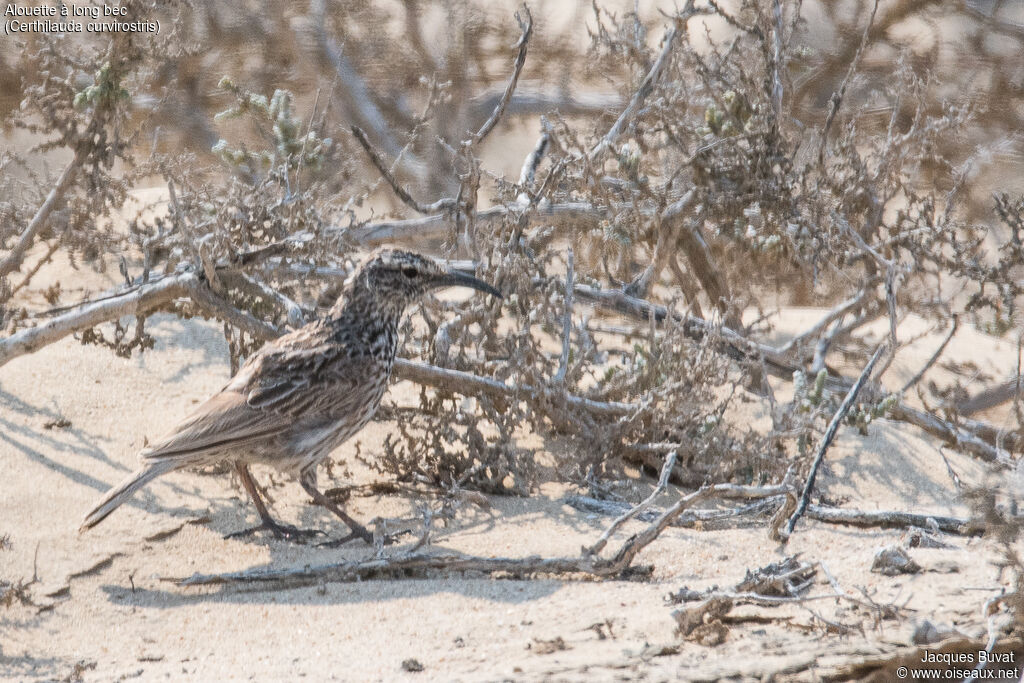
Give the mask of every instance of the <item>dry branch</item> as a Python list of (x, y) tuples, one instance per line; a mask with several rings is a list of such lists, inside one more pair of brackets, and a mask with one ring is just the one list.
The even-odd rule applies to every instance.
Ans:
[(797, 352), (809, 342), (820, 337), (827, 327), (840, 320), (854, 310), (862, 306), (874, 281), (867, 284), (857, 295), (850, 299), (841, 303), (833, 308), (809, 329), (793, 338), (788, 342), (779, 348), (779, 353), (787, 355), (793, 352)]
[[(912, 424), (932, 435), (987, 462), (1007, 463), (1008, 455), (997, 445), (1000, 438), (1006, 439), (1008, 444), (1024, 443), (1024, 438), (1012, 432), (1008, 433), (980, 422), (963, 422), (963, 427), (953, 424), (931, 413), (898, 402), (887, 414), (888, 419)], [(723, 337), (721, 350), (733, 358), (755, 360), (764, 359), (767, 371), (788, 381), (801, 366), (788, 360), (778, 349), (746, 339), (729, 327), (720, 327), (717, 332)], [(597, 290), (584, 285), (577, 285), (574, 290), (577, 298), (646, 322), (652, 317), (659, 322), (665, 320), (669, 314), (668, 308), (616, 291)], [(684, 325), (684, 332), (693, 339), (701, 339), (712, 330), (712, 325), (699, 318), (674, 314), (675, 318)], [(850, 391), (853, 380), (830, 375), (826, 381), (827, 390), (834, 392)], [(882, 393), (872, 390), (872, 397), (881, 397)]]
[(821, 133), (820, 145), (818, 153), (818, 163), (820, 167), (824, 165), (826, 147), (829, 133), (850, 81), (858, 66), (861, 58), (869, 39), (869, 32), (872, 26), (879, 4), (878, 0), (874, 0), (874, 4), (855, 54), (841, 83), (830, 99), (830, 108)]
[[(0, 341), (0, 366), (16, 357), (33, 352), (66, 336), (127, 315), (138, 315), (158, 308), (179, 297), (188, 296), (210, 314), (227, 321), (257, 338), (267, 340), (277, 337), (280, 331), (214, 295), (194, 273), (185, 272), (130, 287), (70, 309), (58, 308), (62, 313), (35, 327), (22, 330)], [(1007, 454), (991, 443), (1008, 438), (1015, 444), (1020, 439), (980, 422), (970, 423), (971, 430), (950, 423), (930, 413), (897, 403), (889, 413), (891, 419), (908, 422), (986, 461), (1007, 463)], [(484, 394), (507, 399), (538, 397), (549, 390), (529, 385), (514, 386), (469, 373), (398, 359), (394, 369), (395, 377), (466, 395)], [(775, 348), (748, 340), (727, 327), (716, 328), (701, 318), (672, 314), (683, 325), (686, 335), (699, 340), (713, 331), (722, 337), (721, 350), (733, 358), (763, 361), (769, 372), (789, 380), (800, 366), (787, 361)], [(605, 291), (578, 284), (572, 289), (577, 298), (642, 320), (664, 321), (670, 314), (665, 307), (615, 291)], [(568, 394), (564, 399), (568, 407), (607, 417), (623, 417), (639, 409), (637, 403), (605, 402)], [(830, 391), (848, 390), (851, 383), (844, 378), (830, 377), (827, 384)], [(318, 268), (306, 267), (301, 272), (314, 274)]]
[[(337, 226), (325, 230), (326, 236), (346, 238), (357, 244), (373, 246), (396, 240), (419, 239), (441, 234), (452, 225), (453, 219), (445, 214), (435, 214), (419, 218), (400, 220), (383, 220), (350, 228)], [(607, 210), (585, 202), (574, 202), (535, 207), (525, 215), (530, 222), (553, 221), (564, 227), (575, 225), (594, 226), (608, 214)], [(476, 225), (494, 225), (503, 221), (514, 212), (518, 215), (517, 209), (501, 205), (478, 211), (474, 217)]]
[(534, 147), (525, 159), (522, 166), (518, 183), (521, 191), (517, 198), (517, 203), (522, 206), (528, 206), (536, 200), (532, 192), (537, 170), (548, 148), (550, 141), (550, 136), (546, 133), (542, 133)]
[(932, 514), (885, 510), (866, 511), (845, 509), (815, 504), (810, 504), (805, 513), (807, 517), (823, 522), (864, 527), (918, 527), (927, 529), (935, 527), (944, 532), (956, 534), (965, 534), (971, 529), (971, 520), (967, 518)]
[(641, 513), (652, 505), (658, 496), (662, 494), (667, 487), (677, 456), (676, 451), (671, 451), (666, 457), (657, 485), (650, 495), (641, 502), (620, 515), (605, 531), (593, 545), (584, 549), (584, 556), (597, 556), (606, 545), (611, 536), (624, 524)]
[(625, 128), (627, 123), (633, 118), (653, 90), (668, 62), (672, 50), (680, 32), (685, 31), (688, 20), (695, 15), (710, 13), (707, 9), (694, 9), (694, 0), (687, 0), (683, 8), (675, 18), (675, 24), (666, 31), (662, 41), (662, 48), (658, 56), (627, 105), (608, 131), (587, 155), (592, 162), (614, 144)]
[(193, 586), (238, 583), (269, 583), (278, 588), (292, 588), (330, 582), (350, 582), (417, 571), (440, 570), (523, 576), (541, 574), (558, 575), (562, 574), (593, 573), (593, 565), (570, 558), (545, 559), (540, 557), (514, 558), (488, 558), (447, 554), (412, 554), (402, 556), (283, 569), (263, 569), (217, 574), (195, 574), (186, 578), (166, 578), (182, 586)]
[(710, 249), (700, 230), (699, 222), (690, 222), (685, 225), (677, 226), (684, 213), (694, 201), (695, 193), (691, 190), (681, 199), (666, 208), (661, 217), (662, 221), (677, 237), (678, 245), (686, 256), (692, 271), (714, 307), (726, 315), (726, 323), (735, 328), (741, 327), (737, 316), (728, 314), (727, 310), (732, 297), (724, 272), (715, 262)]
[[(1009, 455), (1000, 447), (996, 445), (998, 441), (996, 436), (1000, 430), (978, 422), (974, 423), (971, 430), (951, 423), (931, 413), (910, 407), (902, 403), (897, 403), (890, 411), (888, 415), (890, 419), (909, 423), (919, 427), (926, 432), (943, 440), (953, 447), (969, 453), (987, 462), (1009, 465)], [(982, 437), (982, 428), (986, 428), (984, 434), (986, 438)]]
[[(371, 130), (387, 153), (393, 157), (399, 158), (403, 151), (379, 107), (375, 103), (363, 78), (342, 50), (327, 33), (325, 0), (315, 0), (311, 5), (312, 16), (309, 21), (316, 39), (322, 60), (333, 68), (336, 73), (338, 87), (335, 91), (344, 108), (361, 127)], [(423, 164), (410, 153), (406, 152), (403, 157), (409, 167), (419, 168)]]
[(186, 578), (164, 578), (183, 586), (249, 583), (271, 584), (277, 588), (289, 588), (320, 584), (326, 582), (351, 582), (381, 576), (407, 576), (409, 572), (421, 572), (425, 570), (467, 571), (495, 575), (525, 576), (530, 575), (557, 575), (562, 576), (579, 574), (602, 578), (614, 578), (626, 572), (639, 552), (652, 542), (690, 506), (716, 494), (716, 486), (707, 486), (684, 496), (641, 532), (625, 541), (613, 558), (608, 560), (585, 556), (578, 558), (490, 558), (444, 554), (404, 554), (364, 561), (344, 562), (275, 570), (260, 569), (220, 574), (195, 574)]
[(847, 394), (839, 408), (833, 416), (818, 447), (817, 451), (800, 498), (798, 506), (788, 521), (784, 538), (793, 532), (797, 522), (807, 509), (814, 486), (817, 474), (824, 457), (836, 434), (840, 424), (856, 400), (862, 388), (869, 378), (876, 364), (883, 354), (887, 347), (883, 344), (878, 347), (859, 377)]
[(1017, 376), (1009, 379), (993, 387), (981, 390), (966, 400), (956, 405), (957, 413), (964, 416), (969, 416), (995, 407), (1012, 400), (1019, 395), (1024, 387), (1024, 376)]
[(354, 125), (350, 127), (354, 136), (366, 152), (372, 163), (397, 196), (409, 207), (422, 214), (430, 214), (449, 210), (455, 207), (454, 199), (443, 198), (429, 205), (423, 204), (414, 199), (408, 191), (403, 187), (399, 183), (378, 153), (373, 147), (365, 133), (359, 126)]
[(132, 287), (120, 294), (94, 302), (89, 302), (34, 327), (22, 330), (8, 337), (0, 339), (0, 366), (17, 357), (34, 352), (69, 335), (127, 315), (139, 315), (164, 305), (176, 298), (187, 295), (198, 284), (198, 278), (194, 273), (187, 272), (165, 277), (155, 282)]
[(562, 349), (558, 368), (554, 380), (556, 384), (564, 385), (570, 357), (573, 306), (574, 268), (574, 257), (573, 250), (569, 248), (567, 254), (567, 270), (564, 291), (563, 316), (563, 330)]
[[(529, 396), (538, 396), (543, 390), (528, 384), (513, 386), (494, 379), (482, 377), (466, 372), (438, 367), (399, 358), (395, 362), (393, 373), (396, 378), (415, 382), (463, 395), (477, 395), (482, 394), (504, 399), (520, 399)], [(641, 407), (632, 403), (614, 402), (603, 402), (568, 394), (563, 400), (570, 407), (604, 417), (621, 417), (637, 410)]]
[(29, 223), (21, 234), (14, 246), (0, 264), (0, 278), (5, 277), (20, 267), (25, 255), (34, 242), (37, 235), (46, 223), (54, 207), (58, 204), (76, 176), (77, 172), (87, 155), (86, 147), (82, 146), (58, 179)]
[[(519, 84), (515, 93), (506, 106), (506, 114), (515, 116), (531, 114), (542, 115), (554, 111), (569, 116), (589, 116), (602, 115), (609, 111), (623, 107), (623, 98), (617, 93), (590, 92), (574, 94), (544, 90), (541, 85), (524, 82)], [(469, 102), (469, 112), (471, 120), (480, 120), (490, 115), (503, 97), (505, 89), (494, 89), (473, 97)]]
[[(680, 29), (674, 25), (667, 29), (662, 40), (662, 49), (654, 63), (631, 98), (628, 104), (607, 132), (591, 150), (588, 157), (594, 161), (606, 150), (613, 145), (625, 127), (626, 123), (632, 118), (652, 91), (666, 65), (677, 38)], [(694, 13), (693, 6), (693, 0), (688, 0), (682, 12), (690, 17)]]
[(519, 49), (515, 60), (511, 77), (502, 95), (489, 118), (483, 124), (473, 137), (471, 144), (475, 146), (485, 139), (497, 124), (504, 112), (515, 90), (525, 62), (529, 43), (533, 29), (532, 17), (528, 8), (524, 4), (523, 11), (525, 19), (517, 12), (515, 16), (522, 31), (520, 38), (516, 45)]

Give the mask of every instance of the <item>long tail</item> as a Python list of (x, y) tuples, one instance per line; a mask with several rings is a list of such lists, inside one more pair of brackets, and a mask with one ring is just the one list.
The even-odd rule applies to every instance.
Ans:
[(178, 464), (171, 461), (157, 461), (137, 471), (117, 486), (109, 491), (98, 505), (87, 514), (79, 530), (81, 532), (93, 527), (98, 524), (122, 504), (126, 502), (141, 488), (157, 477), (177, 468)]

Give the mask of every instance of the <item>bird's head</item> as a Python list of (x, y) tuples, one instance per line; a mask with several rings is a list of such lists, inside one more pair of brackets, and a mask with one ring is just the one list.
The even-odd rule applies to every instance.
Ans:
[(469, 287), (501, 298), (501, 293), (494, 287), (470, 275), (447, 268), (432, 258), (409, 251), (390, 249), (379, 249), (368, 256), (354, 272), (349, 281), (349, 287), (352, 295), (359, 294), (370, 297), (376, 306), (400, 315), (406, 307), (429, 291), (452, 286)]

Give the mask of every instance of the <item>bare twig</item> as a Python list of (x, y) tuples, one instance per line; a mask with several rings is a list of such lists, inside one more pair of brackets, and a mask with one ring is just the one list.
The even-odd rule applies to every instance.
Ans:
[(921, 369), (918, 373), (907, 382), (899, 393), (904, 394), (921, 380), (928, 371), (938, 360), (951, 340), (958, 330), (959, 318), (955, 313), (952, 317), (952, 323), (950, 331), (938, 348)]
[(534, 182), (537, 170), (548, 148), (550, 137), (547, 133), (542, 133), (534, 147), (524, 161), (521, 171), (518, 184), (527, 191)]
[(874, 0), (873, 8), (863, 32), (860, 43), (838, 90), (834, 92), (830, 100), (830, 107), (821, 135), (818, 156), (818, 162), (819, 166), (823, 165), (826, 146), (829, 132), (851, 79), (859, 64), (863, 52), (868, 42), (870, 32), (878, 7), (878, 0)]
[(428, 214), (451, 210), (455, 205), (455, 200), (448, 198), (443, 198), (429, 205), (421, 203), (414, 199), (408, 191), (400, 185), (377, 151), (373, 147), (365, 133), (360, 127), (354, 125), (350, 128), (354, 136), (366, 152), (374, 166), (399, 198), (408, 206), (419, 213)]
[[(696, 193), (692, 188), (679, 200), (670, 205), (658, 218), (658, 239), (655, 245), (650, 264), (636, 281), (627, 287), (627, 291), (633, 296), (646, 297), (651, 285), (657, 282), (665, 268), (676, 251), (678, 246), (682, 246), (692, 268), (705, 288), (722, 288), (718, 277), (711, 284), (705, 284), (707, 273), (718, 274), (719, 270), (714, 263), (710, 254), (702, 240), (678, 240), (677, 233), (681, 230), (697, 230), (695, 225), (682, 226), (682, 217), (695, 202)], [(696, 253), (691, 253), (695, 245), (699, 248)]]
[(592, 162), (611, 147), (622, 133), (626, 125), (635, 115), (654, 88), (666, 66), (680, 31), (684, 31), (688, 19), (697, 14), (710, 12), (710, 9), (695, 9), (693, 0), (687, 0), (682, 10), (675, 19), (675, 24), (666, 31), (662, 41), (662, 50), (625, 108), (607, 132), (587, 155)]
[(122, 294), (99, 301), (88, 303), (34, 327), (22, 330), (6, 338), (0, 339), (0, 366), (21, 355), (28, 354), (69, 335), (126, 315), (137, 315), (166, 304), (176, 298), (184, 295), (199, 282), (195, 273), (187, 272), (166, 277), (151, 283), (130, 288)]
[(564, 291), (563, 316), (563, 341), (559, 367), (554, 379), (555, 383), (564, 386), (568, 365), (571, 346), (571, 340), (573, 305), (574, 256), (571, 246), (567, 253), (567, 270)]
[(193, 232), (186, 216), (179, 203), (173, 180), (167, 179), (168, 196), (173, 215), (182, 233), (183, 241), (192, 253), (195, 266), (202, 268), (207, 280), (216, 291), (221, 291), (221, 286), (217, 272), (204, 239), (207, 236), (197, 236)]
[(841, 303), (832, 309), (809, 329), (795, 337), (778, 349), (779, 353), (786, 354), (797, 351), (813, 339), (817, 339), (828, 326), (841, 319), (854, 310), (861, 306), (870, 290), (871, 283), (868, 283), (857, 295), (850, 299)]
[(514, 64), (512, 75), (502, 95), (490, 116), (473, 136), (472, 145), (476, 145), (483, 141), (496, 125), (500, 119), (514, 92), (525, 63), (529, 41), (532, 35), (533, 27), (532, 17), (528, 7), (524, 4), (522, 11), (525, 18), (517, 12), (515, 16), (522, 31), (519, 41), (516, 45), (519, 49)]
[(828, 352), (834, 340), (839, 333), (841, 328), (841, 320), (836, 320), (831, 332), (820, 337), (816, 342), (810, 369), (810, 375), (815, 376), (824, 369), (826, 369), (826, 361)]
[[(748, 516), (764, 515), (777, 508), (781, 500), (781, 496), (774, 496), (757, 500), (753, 503), (729, 509), (699, 509), (688, 511), (673, 521), (671, 526), (685, 528), (698, 527), (705, 530), (712, 528), (711, 524)], [(566, 496), (564, 502), (569, 506), (584, 512), (618, 516), (627, 513), (631, 506), (621, 501), (602, 500), (580, 495)], [(643, 522), (652, 522), (662, 514), (664, 510), (649, 508), (635, 514), (634, 518)]]
[(680, 498), (675, 504), (670, 507), (649, 526), (645, 530), (634, 536), (621, 547), (612, 561), (612, 565), (617, 568), (614, 574), (619, 574), (627, 568), (638, 553), (654, 540), (686, 510), (694, 504), (713, 496), (716, 492), (716, 486), (705, 486)]
[(240, 287), (257, 296), (273, 303), (284, 312), (288, 325), (297, 328), (308, 322), (309, 312), (305, 310), (296, 302), (279, 291), (271, 287), (261, 280), (255, 279), (239, 271), (224, 271), (222, 277), (225, 281)]
[[(901, 402), (891, 408), (888, 418), (916, 425), (926, 432), (944, 440), (957, 449), (967, 452), (985, 461), (1006, 466), (1010, 464), (1010, 457), (1002, 448), (995, 445), (997, 441), (994, 437), (989, 441), (975, 433), (980, 425), (974, 425), (969, 429), (955, 425), (931, 413), (910, 407)], [(994, 435), (999, 431), (991, 428)]]
[(5, 277), (19, 268), (27, 252), (34, 242), (37, 235), (46, 223), (52, 211), (61, 200), (74, 179), (87, 154), (86, 147), (82, 146), (76, 153), (73, 159), (64, 170), (20, 236), (12, 249), (0, 263), (0, 278)]
[[(330, 227), (325, 230), (326, 235), (347, 238), (358, 244), (374, 246), (393, 241), (414, 238), (419, 239), (442, 233), (450, 227), (453, 218), (445, 214), (435, 214), (419, 218), (400, 220), (385, 220), (353, 227)], [(551, 221), (555, 218), (563, 226), (580, 225), (593, 226), (608, 214), (607, 210), (584, 202), (573, 202), (536, 207), (525, 216), (531, 222)], [(513, 210), (522, 211), (518, 207), (500, 205), (476, 212), (473, 220), (479, 225), (499, 225)]]
[(195, 574), (186, 578), (165, 578), (182, 586), (194, 586), (239, 583), (271, 583), (279, 587), (295, 587), (330, 582), (351, 582), (395, 574), (400, 577), (412, 570), (464, 571), (521, 576), (540, 574), (562, 574), (591, 573), (592, 567), (573, 558), (558, 558), (546, 559), (538, 557), (516, 558), (492, 557), (488, 558), (447, 554), (416, 554), (379, 558), (363, 561), (334, 563), (294, 568), (246, 570), (221, 574)]
[(666, 457), (661, 472), (657, 486), (647, 498), (615, 519), (593, 545), (583, 549), (584, 556), (597, 556), (607, 544), (612, 535), (628, 521), (641, 513), (652, 505), (657, 498), (665, 491), (677, 457), (676, 451), (671, 451)]
[[(716, 264), (709, 247), (700, 230), (699, 221), (691, 221), (671, 231), (676, 237), (677, 243), (686, 256), (692, 272), (709, 298), (712, 305), (726, 316), (726, 324), (736, 329), (740, 329), (740, 322), (738, 317), (729, 313), (728, 308), (732, 298), (724, 270)], [(684, 213), (696, 199), (695, 191), (691, 190), (683, 198), (666, 208), (661, 217), (662, 221), (669, 226), (678, 225)], [(666, 254), (671, 253), (672, 249), (667, 249)]]
[[(574, 93), (548, 90), (545, 83), (531, 83), (521, 80), (514, 94), (506, 106), (505, 116), (542, 115), (555, 110), (566, 116), (593, 116), (620, 109), (624, 103), (623, 98), (616, 92), (584, 92)], [(491, 89), (475, 96), (467, 103), (471, 120), (482, 120), (492, 113), (504, 94), (504, 89)]]
[(49, 262), (63, 243), (59, 237), (48, 245), (46, 253), (32, 266), (19, 283), (11, 288), (10, 293), (12, 295), (26, 287), (43, 266)]
[(812, 519), (829, 523), (842, 524), (863, 527), (912, 527), (931, 528), (933, 522), (938, 529), (945, 532), (957, 534), (967, 533), (971, 526), (971, 520), (967, 518), (900, 511), (883, 510), (863, 511), (814, 504), (810, 504), (805, 514)]
[(783, 95), (783, 86), (781, 74), (784, 69), (783, 35), (784, 29), (781, 0), (774, 0), (772, 9), (774, 22), (773, 37), (772, 74), (772, 102), (777, 128), (781, 123)]
[(515, 576), (543, 574), (564, 576), (577, 574), (603, 578), (619, 577), (628, 569), (639, 552), (652, 542), (690, 506), (715, 494), (716, 486), (708, 486), (686, 495), (663, 513), (643, 531), (627, 540), (612, 559), (608, 560), (585, 556), (578, 558), (488, 558), (447, 554), (434, 555), (420, 554), (407, 554), (364, 561), (346, 562), (274, 570), (260, 569), (220, 574), (195, 574), (186, 578), (163, 578), (183, 586), (211, 585), (237, 583), (270, 583), (280, 587), (293, 587), (328, 582), (351, 582), (379, 576), (407, 577), (410, 570), (466, 571)]
[(876, 364), (887, 347), (883, 344), (878, 347), (859, 377), (847, 394), (839, 408), (833, 416), (819, 445), (799, 501), (798, 507), (788, 521), (786, 531), (787, 536), (792, 533), (797, 522), (807, 509), (814, 486), (817, 474), (824, 457), (836, 434), (839, 426), (846, 414), (854, 404), (861, 389), (869, 378)]
[[(969, 518), (892, 510), (859, 510), (815, 504), (809, 504), (805, 513), (808, 518), (827, 523), (869, 528), (936, 528), (944, 532), (961, 535), (971, 533), (974, 528)], [(772, 513), (784, 503), (783, 496), (789, 489), (783, 486), (751, 487), (742, 495), (731, 495), (720, 487), (716, 492), (716, 499), (734, 498), (758, 500), (762, 502), (727, 510), (692, 510), (675, 521), (673, 526), (692, 526), (697, 522), (704, 523), (747, 515)], [(575, 495), (564, 498), (567, 505), (582, 511), (610, 516), (623, 514), (631, 509), (628, 504), (618, 501), (610, 501)], [(663, 511), (648, 507), (644, 511), (639, 511), (633, 516), (643, 521), (651, 521)]]
[[(432, 386), (463, 395), (476, 395), (483, 394), (505, 399), (511, 399), (531, 395), (536, 395), (542, 390), (527, 384), (511, 386), (497, 380), (482, 377), (461, 371), (442, 368), (400, 358), (396, 358), (394, 368), (394, 377)], [(568, 394), (565, 398), (567, 406), (594, 414), (611, 417), (627, 415), (639, 409), (639, 405), (619, 402), (603, 402)]]
[(547, 150), (550, 140), (549, 134), (545, 132), (541, 134), (536, 144), (524, 161), (522, 166), (518, 184), (521, 189), (516, 201), (520, 206), (529, 206), (536, 198), (532, 191), (537, 170)]
[[(327, 33), (326, 12), (326, 0), (315, 0), (311, 5), (312, 16), (310, 21), (323, 60), (333, 68), (337, 74), (337, 82), (340, 87), (335, 90), (345, 109), (362, 128), (371, 130), (386, 152), (393, 157), (398, 158), (402, 150), (382, 112), (373, 99), (369, 89), (358, 71), (341, 49)], [(420, 161), (407, 152), (403, 157), (409, 167), (418, 167), (422, 165)]]

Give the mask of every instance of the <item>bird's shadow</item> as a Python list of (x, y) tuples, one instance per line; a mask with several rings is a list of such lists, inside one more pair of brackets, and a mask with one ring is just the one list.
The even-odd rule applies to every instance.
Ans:
[[(108, 583), (102, 586), (110, 601), (121, 605), (143, 608), (164, 608), (201, 603), (270, 603), (315, 604), (354, 603), (418, 597), (447, 592), (499, 602), (523, 602), (542, 598), (559, 590), (566, 582), (558, 579), (505, 580), (497, 581), (485, 576), (431, 570), (420, 576), (398, 580), (386, 578), (324, 584), (318, 586), (285, 588), (255, 584), (225, 584), (213, 590), (182, 588), (171, 582), (147, 588)], [(506, 533), (510, 538), (523, 539), (523, 547), (529, 548), (529, 531), (523, 531), (537, 518), (543, 518), (546, 524), (570, 529), (595, 539), (608, 521), (572, 509), (557, 500), (535, 496), (529, 499), (491, 495), (492, 508), (488, 510), (467, 506), (459, 511), (448, 527), (436, 523), (431, 532), (431, 543), (419, 552), (436, 552), (467, 557), (471, 556), (446, 547), (446, 539), (456, 533), (461, 537), (491, 533)], [(297, 526), (304, 529), (322, 529), (326, 535), (301, 544), (272, 538), (262, 534), (223, 540), (225, 544), (243, 543), (265, 546), (271, 556), (266, 562), (244, 568), (247, 572), (278, 571), (332, 563), (362, 561), (375, 558), (374, 549), (361, 541), (353, 541), (338, 549), (319, 548), (316, 544), (346, 535), (345, 526), (327, 511), (307, 501), (298, 516)], [(240, 493), (238, 501), (230, 497), (210, 500), (210, 511), (202, 526), (222, 536), (244, 529), (257, 520)], [(410, 549), (424, 528), (414, 520), (416, 498), (407, 497), (411, 515), (389, 520), (389, 531), (410, 527), (412, 534), (401, 536), (401, 542), (384, 548), (384, 556), (399, 556)], [(518, 557), (530, 554), (521, 550), (510, 554)], [(394, 494), (374, 494), (379, 504), (384, 496)], [(509, 591), (506, 580), (517, 587)]]
[[(106, 493), (117, 481), (105, 481), (87, 473), (91, 468), (88, 458), (127, 475), (133, 468), (111, 457), (107, 453), (116, 445), (109, 437), (68, 422), (55, 401), (34, 404), (13, 393), (14, 389), (0, 384), (0, 446), (9, 446), (12, 453), (19, 452), (30, 460), (80, 485), (88, 487), (99, 493)], [(157, 337), (157, 345), (161, 350), (183, 348), (202, 352), (198, 359), (177, 367), (174, 373), (160, 379), (166, 386), (184, 382), (199, 367), (222, 365), (227, 370), (227, 344), (215, 327), (208, 324), (186, 323), (168, 314), (158, 314), (151, 318), (149, 329)], [(127, 503), (140, 509), (151, 508), (158, 503), (153, 493), (143, 490)], [(148, 353), (138, 353), (132, 359), (136, 365), (145, 369), (150, 358)], [(169, 483), (173, 490), (180, 494), (196, 494), (195, 490)], [(194, 511), (185, 506), (174, 510), (186, 515)]]

